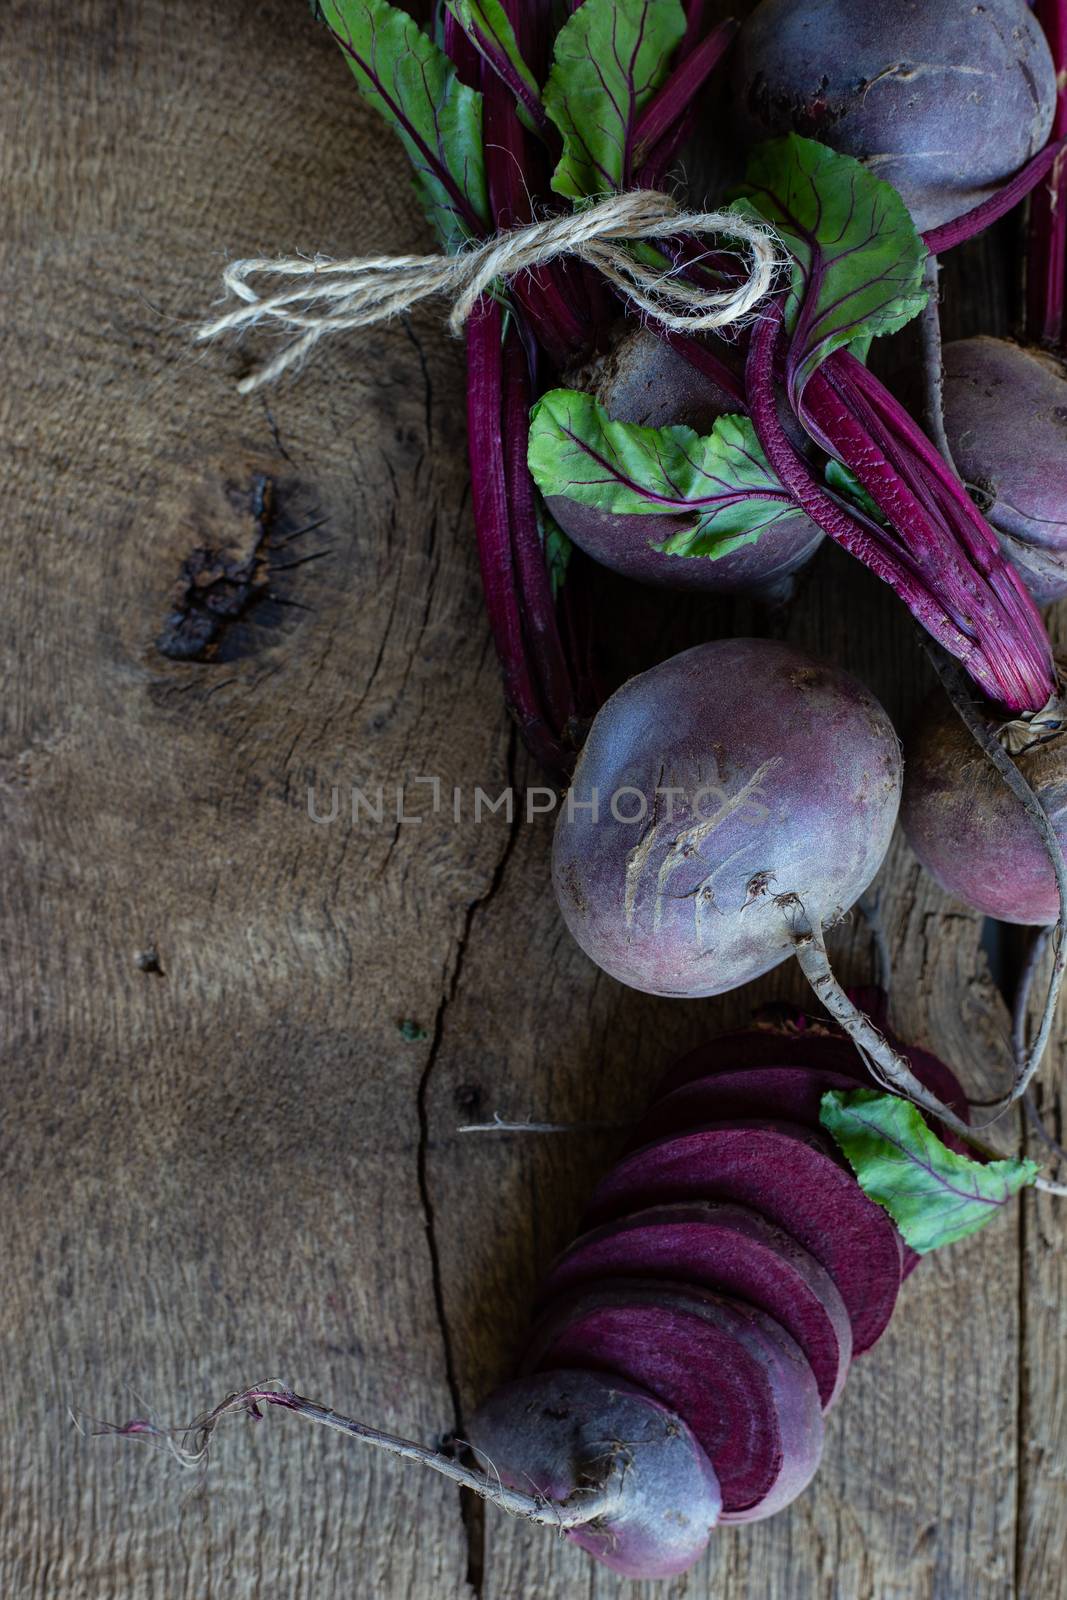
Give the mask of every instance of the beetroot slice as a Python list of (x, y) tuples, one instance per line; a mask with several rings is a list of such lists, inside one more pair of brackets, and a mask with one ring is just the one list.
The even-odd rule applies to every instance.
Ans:
[(851, 1078), (869, 1081), (866, 1069), (853, 1044), (843, 1036), (812, 1030), (796, 1033), (767, 1028), (754, 1028), (734, 1031), (710, 1040), (682, 1056), (668, 1068), (654, 1090), (653, 1100), (657, 1101), (687, 1083), (719, 1072), (768, 1067), (801, 1066), (838, 1072)]
[(583, 1226), (596, 1227), (630, 1212), (678, 1201), (713, 1200), (748, 1205), (800, 1243), (827, 1270), (845, 1302), (852, 1326), (854, 1354), (861, 1354), (873, 1345), (889, 1321), (900, 1285), (903, 1261), (901, 1238), (887, 1213), (864, 1195), (854, 1177), (837, 1163), (826, 1138), (793, 1124), (732, 1122), (711, 1126), (651, 1144), (625, 1157), (596, 1187)]
[(798, 1347), (771, 1318), (736, 1301), (683, 1286), (624, 1280), (604, 1285), (556, 1306), (533, 1332), (528, 1367), (544, 1370), (565, 1367), (613, 1373), (649, 1391), (685, 1421), (711, 1461), (723, 1494), (723, 1521), (752, 1521), (771, 1515), (795, 1498), (811, 1480), (821, 1456), (823, 1427), (815, 1377)]
[(847, 1308), (827, 1271), (796, 1241), (751, 1210), (739, 1206), (693, 1203), (653, 1208), (617, 1220), (580, 1237), (555, 1263), (541, 1287), (540, 1304), (612, 1277), (666, 1278), (733, 1296), (772, 1316), (796, 1342), (812, 1368), (824, 1410), (834, 1403), (843, 1386), (851, 1360), (852, 1334)]
[[(716, 1121), (766, 1116), (820, 1129), (821, 1096), (830, 1089), (849, 1091), (869, 1081), (857, 1056), (862, 1078), (801, 1065), (725, 1070), (692, 1080), (654, 1102), (627, 1147), (632, 1150), (658, 1139)], [(949, 1147), (961, 1153), (969, 1153), (963, 1139), (936, 1122), (934, 1128)], [(903, 1276), (908, 1277), (922, 1258), (904, 1245)], [(935, 1067), (947, 1072), (935, 1058), (928, 1057)], [(846, 1164), (835, 1150), (835, 1158)]]
[(629, 1148), (635, 1148), (675, 1133), (686, 1132), (715, 1121), (769, 1117), (820, 1130), (821, 1097), (830, 1090), (853, 1091), (857, 1088), (856, 1077), (811, 1067), (782, 1066), (724, 1071), (690, 1081), (655, 1102), (638, 1126)]
[[(667, 1070), (654, 1092), (652, 1107), (692, 1082), (743, 1070), (782, 1069), (806, 1069), (840, 1074), (862, 1087), (878, 1087), (851, 1042), (842, 1036), (820, 1032), (784, 1033), (769, 1029), (756, 1029), (724, 1035), (688, 1053)], [(970, 1106), (962, 1086), (950, 1068), (927, 1051), (903, 1045), (885, 1029), (892, 1045), (904, 1055), (919, 1081), (966, 1122), (970, 1122)], [(964, 1154), (972, 1153), (960, 1137), (939, 1123), (932, 1123), (939, 1137), (952, 1149)]]

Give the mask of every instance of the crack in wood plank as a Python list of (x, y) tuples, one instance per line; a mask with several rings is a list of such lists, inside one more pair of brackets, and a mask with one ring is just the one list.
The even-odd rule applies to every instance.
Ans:
[[(465, 1423), (455, 1352), (448, 1319), (435, 1212), (428, 1169), (431, 1129), (429, 1094), (444, 1035), (446, 1015), (459, 990), (463, 974), (464, 961), (475, 919), (493, 900), (502, 885), (521, 825), (521, 809), (513, 806), (508, 832), (485, 893), (469, 902), (453, 957), (451, 973), (437, 1009), (427, 1057), (418, 1085), (416, 1097), (419, 1137), (416, 1159), (417, 1178), (431, 1266), (431, 1280), (453, 1414), (453, 1431), (458, 1440), (463, 1440)], [(483, 1592), (485, 1501), (467, 1490), (458, 1491), (468, 1551), (467, 1582), (477, 1600)], [(506, 768), (508, 785), (514, 790), (517, 732), (513, 725), (510, 729)]]

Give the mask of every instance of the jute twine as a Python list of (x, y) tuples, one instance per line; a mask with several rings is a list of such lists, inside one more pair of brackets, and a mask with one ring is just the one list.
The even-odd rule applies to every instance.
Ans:
[[(616, 193), (577, 212), (527, 224), (451, 255), (362, 257), (339, 261), (298, 258), (234, 260), (224, 272), (224, 288), (243, 303), (199, 328), (196, 337), (203, 342), (268, 320), (298, 334), (265, 365), (238, 385), (243, 394), (278, 378), (289, 367), (305, 359), (322, 337), (382, 322), (437, 294), (452, 301), (449, 328), (458, 334), (478, 301), (495, 283), (567, 255), (592, 264), (634, 307), (670, 330), (693, 333), (744, 321), (774, 286), (782, 259), (773, 231), (734, 212), (684, 212), (669, 195), (652, 189)], [(744, 282), (719, 290), (693, 288), (673, 274), (640, 262), (617, 240), (648, 240), (680, 234), (714, 234), (741, 241), (748, 249), (748, 275)], [(252, 286), (252, 279), (286, 280), (282, 288), (263, 293)]]

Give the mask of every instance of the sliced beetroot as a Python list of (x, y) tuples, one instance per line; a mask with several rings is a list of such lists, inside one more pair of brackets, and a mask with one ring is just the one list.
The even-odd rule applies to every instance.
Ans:
[(875, 1343), (890, 1319), (901, 1281), (903, 1259), (901, 1237), (886, 1212), (865, 1196), (852, 1174), (839, 1165), (826, 1138), (794, 1124), (733, 1122), (710, 1126), (652, 1143), (626, 1156), (596, 1187), (583, 1223), (588, 1229), (629, 1213), (679, 1201), (710, 1200), (747, 1205), (795, 1239), (826, 1269), (844, 1300), (852, 1326), (854, 1354), (861, 1354)]
[(867, 1071), (854, 1045), (846, 1037), (815, 1030), (796, 1032), (760, 1027), (729, 1032), (702, 1044), (672, 1063), (654, 1089), (656, 1101), (695, 1079), (721, 1072), (780, 1066), (800, 1066), (838, 1072), (855, 1079), (867, 1080)]
[(554, 1371), (529, 1375), (499, 1387), (481, 1405), (467, 1426), (469, 1441), (486, 1466), (509, 1487), (538, 1492), (559, 1504), (583, 1490), (601, 1489), (615, 1500), (610, 1509), (592, 1522), (565, 1529), (563, 1535), (626, 1577), (648, 1579), (670, 1577), (687, 1569), (703, 1551), (721, 1510), (721, 1493), (710, 1461), (686, 1424), (651, 1395), (587, 1371)]
[(689, 1287), (621, 1280), (578, 1295), (568, 1304), (557, 1303), (533, 1332), (527, 1365), (545, 1370), (564, 1367), (612, 1373), (651, 1392), (686, 1422), (710, 1459), (721, 1487), (724, 1521), (750, 1521), (769, 1516), (797, 1497), (818, 1467), (824, 1435), (816, 1379), (797, 1345), (771, 1318), (747, 1305)]
[(637, 1127), (629, 1148), (635, 1148), (675, 1133), (685, 1132), (712, 1122), (770, 1117), (819, 1130), (822, 1096), (831, 1090), (854, 1091), (857, 1087), (856, 1076), (809, 1067), (781, 1066), (725, 1071), (692, 1080), (654, 1102)]
[[(653, 1109), (668, 1096), (697, 1080), (728, 1073), (775, 1068), (798, 1068), (839, 1074), (862, 1086), (878, 1087), (853, 1043), (843, 1035), (812, 1029), (792, 1033), (765, 1027), (727, 1033), (685, 1054), (668, 1069), (653, 1092)], [(882, 1025), (890, 1042), (907, 1060), (917, 1079), (965, 1122), (970, 1122), (970, 1107), (965, 1092), (952, 1070), (935, 1056), (916, 1047), (904, 1046)], [(971, 1153), (963, 1139), (939, 1123), (935, 1130), (949, 1147), (961, 1153)], [(789, 1113), (784, 1110), (779, 1115), (788, 1119)]]
[(791, 1237), (749, 1208), (724, 1204), (696, 1203), (659, 1207), (629, 1215), (581, 1236), (555, 1263), (541, 1287), (540, 1304), (614, 1277), (666, 1278), (736, 1297), (773, 1317), (796, 1342), (813, 1370), (824, 1410), (837, 1400), (851, 1360), (852, 1334), (848, 1313), (840, 1294), (826, 1270)]
[[(797, 1063), (784, 1066), (723, 1069), (692, 1080), (655, 1100), (630, 1140), (629, 1149), (712, 1122), (765, 1116), (819, 1129), (821, 1096), (830, 1089), (849, 1090), (873, 1082), (852, 1045), (848, 1045), (855, 1063), (849, 1073), (833, 1072)], [(959, 1083), (945, 1065), (927, 1053), (912, 1048), (905, 1052), (918, 1079), (969, 1122), (969, 1107)], [(932, 1125), (948, 1147), (963, 1155), (971, 1153), (963, 1138), (939, 1122)], [(922, 1258), (904, 1244), (902, 1276), (909, 1277)], [(811, 1035), (833, 1045), (846, 1042)]]

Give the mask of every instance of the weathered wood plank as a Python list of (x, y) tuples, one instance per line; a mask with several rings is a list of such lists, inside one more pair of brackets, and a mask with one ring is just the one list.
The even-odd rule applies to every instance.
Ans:
[[(110, 1417), (144, 1409), (180, 1420), (242, 1381), (276, 1373), (378, 1422), (427, 1439), (456, 1424), (515, 1357), (533, 1285), (615, 1147), (610, 1131), (545, 1137), (458, 1136), (456, 1125), (490, 1114), (611, 1123), (633, 1116), (669, 1055), (769, 996), (801, 995), (797, 975), (776, 974), (748, 994), (696, 1007), (630, 995), (595, 973), (562, 933), (547, 883), (548, 824), (425, 815), (419, 824), (310, 821), (305, 798), (438, 776), (446, 793), (538, 782), (508, 733), (481, 611), (465, 491), (462, 354), (430, 318), (316, 356), (315, 370), (260, 402), (235, 398), (241, 353), (193, 355), (187, 334), (232, 252), (424, 248), (402, 157), (354, 95), (342, 64), (293, 4), (50, 3), (8, 6), (6, 44), (12, 92), (0, 107), (0, 262), (5, 306), (0, 424), (8, 465), (0, 750), (0, 1008), (6, 1081), (0, 1199), (8, 1225), (0, 1351), (9, 1379), (0, 1451), (0, 1592), (30, 1599), (343, 1594), (491, 1597), (652, 1594), (597, 1571), (568, 1547), (488, 1512), (483, 1546), (450, 1487), (275, 1419), (221, 1437), (208, 1476), (188, 1480), (150, 1451), (79, 1440), (66, 1421), (71, 1400)], [(1016, 1231), (1002, 1228), (925, 1265), (908, 1286), (893, 1330), (849, 1379), (816, 1488), (782, 1519), (717, 1539), (704, 1568), (658, 1595), (998, 1597), (1013, 1591), (1019, 1494), (1019, 1593), (1052, 1594), (1063, 1530), (1059, 1212), (1027, 1210), (1024, 1295)], [(980, 958), (978, 923), (933, 890), (898, 843), (884, 874), (900, 1028), (951, 1058), (976, 1093), (1005, 1077), (1005, 1015)], [(319, 558), (271, 577), (281, 597), (226, 629), (209, 663), (168, 660), (155, 647), (182, 563), (200, 545), (250, 547), (250, 489), (258, 473), (276, 481), (275, 562)], [(903, 720), (925, 684), (909, 628), (876, 584), (827, 553), (790, 618), (790, 636), (851, 663)], [(657, 601), (604, 582), (608, 639), (620, 672), (706, 635), (760, 626), (751, 609)], [(983, 254), (973, 304), (1004, 316), (1004, 273)], [(860, 924), (835, 936), (845, 972), (867, 973), (869, 944)], [(1023, 1478), (1016, 1473), (1020, 1354), (1024, 1358)], [(162, 973), (135, 965), (153, 947)]]
[[(283, 1425), (231, 1430), (207, 1479), (188, 1480), (151, 1451), (80, 1441), (66, 1415), (70, 1402), (112, 1418), (145, 1409), (181, 1421), (238, 1383), (276, 1372), (388, 1424), (430, 1437), (452, 1420), (422, 1191), (419, 1097), (430, 1045), (402, 1038), (403, 1018), (432, 1027), (457, 956), (468, 904), (487, 892), (502, 844), (490, 828), (459, 842), (447, 823), (315, 826), (306, 813), (307, 785), (398, 783), (425, 769), (451, 780), (459, 754), (489, 777), (502, 767), (508, 736), (484, 633), (467, 517), (460, 350), (420, 325), (325, 356), (312, 380), (258, 403), (237, 400), (230, 379), (244, 358), (191, 353), (187, 320), (213, 299), (223, 259), (273, 243), (342, 250), (363, 230), (385, 249), (424, 247), (403, 158), (354, 95), (342, 63), (298, 7), (25, 5), (5, 17), (10, 92), (3, 106), (4, 444), (8, 464), (2, 754), (5, 1308), (0, 1592), (17, 1596), (464, 1594), (467, 1551), (449, 1486)], [(173, 662), (155, 648), (181, 563), (197, 545), (249, 545), (248, 489), (256, 471), (277, 479), (272, 562), (325, 556), (271, 577), (288, 606), (266, 604), (226, 632), (211, 663)], [(320, 514), (326, 525), (284, 546), (281, 541)], [(154, 945), (162, 974), (134, 965)]]

